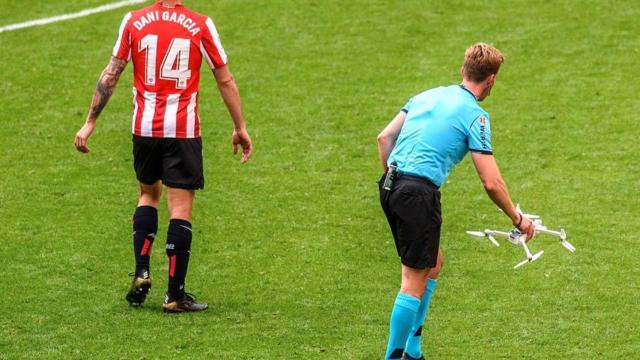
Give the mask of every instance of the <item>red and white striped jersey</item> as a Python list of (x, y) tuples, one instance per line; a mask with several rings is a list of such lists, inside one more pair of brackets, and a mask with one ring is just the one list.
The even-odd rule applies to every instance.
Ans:
[(171, 8), (164, 7), (159, 3), (127, 14), (123, 19), (112, 55), (127, 61), (132, 60), (134, 69), (134, 103), (132, 131), (135, 135), (146, 137), (165, 138), (200, 138), (200, 122), (198, 114), (198, 94), (200, 75), (200, 69), (203, 57), (212, 69), (226, 65), (227, 59), (214, 23), (210, 18), (192, 11), (181, 5)]

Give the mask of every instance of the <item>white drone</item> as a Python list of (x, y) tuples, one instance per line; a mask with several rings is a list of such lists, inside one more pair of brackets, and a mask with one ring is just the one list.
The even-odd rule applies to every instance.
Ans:
[[(496, 237), (502, 237), (508, 239), (512, 244), (523, 247), (526, 255), (526, 259), (520, 262), (513, 267), (515, 269), (523, 265), (536, 260), (542, 256), (545, 251), (541, 250), (533, 255), (525, 242), (526, 238), (526, 234), (524, 234), (516, 228), (509, 232), (486, 229), (483, 231), (466, 231), (467, 234), (486, 238), (499, 248), (500, 244), (496, 239)], [(558, 231), (551, 230), (542, 224), (540, 216), (532, 214), (526, 214), (521, 211), (519, 204), (515, 208), (522, 215), (532, 220), (536, 234), (545, 234), (558, 237), (562, 246), (572, 253), (576, 250), (574, 246), (566, 240), (567, 236), (565, 230), (561, 229)]]

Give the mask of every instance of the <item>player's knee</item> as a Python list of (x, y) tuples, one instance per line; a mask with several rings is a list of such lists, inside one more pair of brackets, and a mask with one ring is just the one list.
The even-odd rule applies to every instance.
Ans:
[(182, 219), (190, 222), (194, 195), (193, 191), (172, 188), (168, 188), (167, 195), (168, 193), (168, 208), (171, 219)]
[(438, 272), (438, 274), (444, 265), (444, 254), (443, 252), (439, 252), (438, 258), (437, 260), (435, 270), (436, 268)]
[(410, 282), (403, 282), (400, 292), (410, 295), (419, 299), (421, 299), (424, 293), (426, 286), (426, 276), (425, 279), (416, 279), (416, 281)]
[(191, 222), (191, 207), (183, 206), (174, 206), (169, 209), (170, 218), (173, 219), (179, 219)]
[(438, 256), (435, 267), (430, 270), (429, 275), (428, 277), (432, 279), (437, 279), (442, 268), (444, 264), (444, 255), (442, 251), (440, 251), (438, 255)]
[(155, 196), (148, 194), (141, 194), (139, 198), (139, 203), (138, 201), (139, 206), (151, 206), (155, 208), (158, 208), (158, 206), (160, 198), (159, 196)]
[(145, 205), (152, 206), (157, 208), (162, 192), (162, 184), (158, 181), (157, 183), (152, 185), (148, 185), (140, 183), (140, 188), (139, 205)]
[(414, 269), (404, 268), (403, 270), (401, 287), (400, 291), (403, 293), (408, 294), (415, 297), (419, 299), (421, 298), (424, 292), (429, 271), (425, 270)]
[(178, 201), (172, 200), (174, 201), (169, 201), (169, 205), (168, 208), (171, 219), (182, 219), (188, 221), (191, 219), (192, 206), (191, 202), (187, 201)]

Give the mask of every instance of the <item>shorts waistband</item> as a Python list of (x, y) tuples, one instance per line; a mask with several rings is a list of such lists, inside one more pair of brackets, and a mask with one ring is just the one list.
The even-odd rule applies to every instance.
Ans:
[(396, 175), (398, 180), (406, 180), (418, 182), (426, 185), (431, 188), (435, 190), (439, 190), (439, 187), (432, 182), (432, 181), (425, 177), (418, 176), (405, 174), (401, 173), (397, 173)]

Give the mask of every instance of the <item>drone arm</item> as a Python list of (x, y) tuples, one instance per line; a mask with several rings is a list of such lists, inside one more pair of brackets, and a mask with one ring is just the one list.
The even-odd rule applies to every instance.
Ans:
[(547, 229), (546, 227), (536, 227), (536, 232), (538, 233), (550, 235), (554, 236), (561, 237), (561, 233), (559, 231), (555, 231)]
[(508, 232), (493, 230), (485, 230), (485, 232), (493, 236), (498, 236), (506, 238), (508, 238), (510, 237), (510, 233)]

